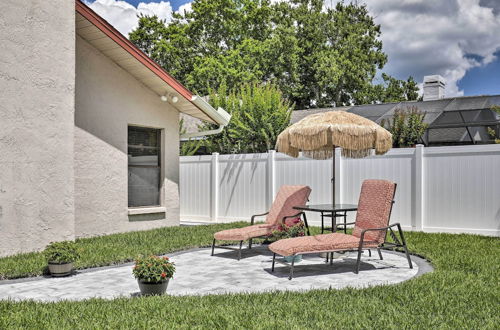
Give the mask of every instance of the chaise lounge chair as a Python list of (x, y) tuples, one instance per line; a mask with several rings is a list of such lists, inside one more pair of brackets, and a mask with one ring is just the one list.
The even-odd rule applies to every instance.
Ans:
[[(280, 224), (284, 224), (288, 218), (296, 218), (306, 214), (293, 209), (294, 206), (303, 205), (307, 202), (311, 189), (307, 186), (301, 186), (283, 185), (278, 192), (270, 210), (265, 213), (251, 216), (251, 226), (240, 228), (226, 230), (215, 233), (211, 253), (213, 257), (216, 240), (233, 241), (239, 241), (239, 249), (227, 246), (217, 246), (218, 248), (234, 250), (238, 250), (238, 260), (241, 260), (241, 250), (243, 242), (249, 240), (249, 250), (252, 246), (252, 239), (261, 237), (265, 237), (271, 234), (273, 230), (277, 228)], [(254, 224), (255, 217), (267, 215), (265, 224)], [(309, 235), (309, 229), (307, 226), (307, 220), (305, 223)]]
[[(359, 272), (362, 250), (376, 248), (381, 260), (383, 259), (380, 249), (391, 249), (395, 247), (402, 247), (405, 251), (409, 266), (413, 268), (407, 248), (405, 239), (399, 223), (388, 225), (390, 218), (396, 188), (396, 184), (386, 180), (365, 180), (362, 185), (353, 235), (335, 233), (284, 239), (270, 244), (269, 248), (273, 253), (272, 272), (274, 270), (276, 255), (289, 256), (326, 252), (330, 254), (330, 264), (332, 264), (333, 252), (344, 251), (358, 251), (355, 273)], [(387, 229), (393, 239), (394, 243), (386, 243)], [(294, 263), (292, 260), (289, 279), (293, 278)], [(399, 234), (399, 239), (394, 232), (392, 227), (397, 227)]]

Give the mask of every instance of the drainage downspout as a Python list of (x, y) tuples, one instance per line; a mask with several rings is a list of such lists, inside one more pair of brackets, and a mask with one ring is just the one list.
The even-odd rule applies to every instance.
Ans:
[(221, 108), (215, 109), (207, 102), (202, 98), (196, 95), (195, 94), (192, 98), (191, 102), (204, 112), (216, 122), (220, 126), (216, 129), (205, 131), (189, 133), (182, 134), (180, 137), (182, 141), (188, 140), (192, 138), (201, 137), (217, 134), (221, 133), (228, 124), (231, 118), (231, 115)]
[(181, 141), (186, 141), (192, 138), (201, 137), (218, 134), (222, 132), (225, 127), (225, 125), (220, 125), (217, 129), (205, 131), (190, 133), (186, 133), (181, 135)]

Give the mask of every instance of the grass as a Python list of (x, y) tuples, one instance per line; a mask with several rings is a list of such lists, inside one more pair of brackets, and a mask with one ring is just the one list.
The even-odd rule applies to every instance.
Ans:
[[(0, 328), (72, 328), (260, 328), (387, 328), (498, 329), (500, 322), (500, 291), (500, 239), (470, 235), (414, 233), (408, 232), (407, 237), (410, 250), (431, 260), (435, 268), (433, 272), (397, 285), (375, 287), (366, 289), (316, 290), (304, 293), (290, 292), (274, 292), (262, 294), (241, 294), (195, 297), (157, 297), (121, 299), (110, 301), (96, 299), (80, 302), (41, 303), (0, 301)], [(78, 240), (78, 244), (84, 249), (83, 257), (77, 266), (81, 268), (129, 261), (138, 254), (159, 254), (196, 246), (208, 246), (211, 242), (211, 234), (229, 225), (170, 228)], [(0, 273), (4, 278), (38, 274), (43, 270), (43, 261), (37, 253), (0, 259)]]
[[(77, 239), (76, 246), (80, 251), (81, 257), (75, 264), (75, 268), (80, 269), (125, 263), (133, 260), (139, 255), (158, 255), (191, 248), (212, 245), (213, 233), (225, 229), (247, 225), (243, 222), (238, 223), (201, 226), (186, 226), (168, 227), (145, 231), (140, 231), (87, 238)], [(45, 272), (46, 261), (40, 252), (14, 255), (9, 257), (0, 258), (0, 279), (11, 279), (41, 275)]]

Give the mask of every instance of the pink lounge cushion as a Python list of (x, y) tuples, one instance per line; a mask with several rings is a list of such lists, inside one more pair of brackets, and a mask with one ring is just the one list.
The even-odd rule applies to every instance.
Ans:
[[(269, 245), (270, 250), (282, 256), (288, 256), (305, 253), (310, 253), (326, 251), (340, 251), (344, 250), (357, 249), (359, 245), (360, 238), (350, 235), (339, 233), (334, 233), (330, 234), (325, 234), (313, 236), (308, 236), (285, 239), (280, 240)], [(377, 247), (378, 243), (370, 241), (368, 242), (365, 241), (364, 248), (373, 247)]]
[[(303, 205), (307, 202), (311, 189), (307, 186), (302, 186), (298, 185), (294, 186), (290, 185), (283, 185), (278, 192), (270, 211), (266, 219), (266, 223), (240, 228), (231, 229), (218, 232), (213, 235), (216, 240), (232, 240), (234, 241), (247, 240), (251, 238), (263, 236), (271, 234), (273, 229), (276, 229), (283, 217), (296, 214), (300, 211), (293, 209), (294, 206)], [(291, 219), (286, 223), (291, 223), (293, 219)]]
[[(355, 227), (352, 234), (357, 237), (361, 237), (361, 233), (364, 229), (385, 227), (388, 225), (395, 189), (395, 184), (392, 182), (384, 180), (365, 180), (362, 185), (358, 205)], [(375, 241), (379, 243), (383, 243), (385, 238), (386, 231), (370, 231), (365, 233), (364, 239)]]
[(298, 210), (293, 209), (292, 207), (306, 204), (309, 196), (311, 192), (311, 188), (307, 186), (295, 185), (283, 185), (278, 192), (273, 203), (269, 213), (266, 218), (266, 223), (273, 225), (278, 225), (282, 219), (286, 216), (290, 216), (298, 213)]
[(251, 238), (268, 235), (272, 233), (272, 227), (268, 225), (259, 224), (257, 225), (249, 226), (241, 228), (230, 229), (218, 232), (213, 235), (216, 240), (225, 240), (236, 241), (247, 240)]

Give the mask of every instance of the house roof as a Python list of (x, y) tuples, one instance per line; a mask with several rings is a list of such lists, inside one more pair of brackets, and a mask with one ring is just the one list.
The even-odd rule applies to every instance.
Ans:
[(428, 128), (427, 143), (450, 143), (471, 142), (473, 138), (478, 141), (485, 139), (477, 136), (478, 132), (476, 128), (480, 127), (500, 125), (500, 116), (491, 110), (492, 105), (500, 105), (500, 95), (483, 95), (481, 96), (473, 96), (446, 98), (437, 100), (421, 101), (413, 101), (389, 103), (376, 104), (328, 108), (322, 108), (293, 111), (291, 118), (292, 124), (311, 114), (337, 110), (351, 112), (371, 120), (379, 124), (384, 120), (390, 120), (393, 116), (396, 109), (400, 109), (404, 110), (414, 107), (425, 113), (424, 122), (428, 124)]
[(76, 34), (81, 37), (114, 61), (118, 65), (160, 96), (164, 95), (177, 96), (179, 101), (172, 104), (178, 111), (202, 120), (222, 125), (226, 125), (228, 120), (228, 114), (222, 109), (214, 109), (205, 102), (198, 96), (191, 93), (188, 89), (175, 79), (161, 67), (106, 21), (86, 5), (79, 0), (75, 0), (76, 20)]
[[(472, 111), (485, 110), (490, 110), (492, 105), (500, 105), (500, 95), (484, 95), (480, 96), (473, 96), (446, 98), (438, 100), (424, 101), (413, 101), (389, 103), (349, 106), (329, 108), (321, 108), (293, 111), (291, 118), (291, 123), (294, 123), (311, 114), (337, 110), (346, 111), (354, 113), (374, 121), (380, 124), (383, 119), (388, 119), (392, 117), (396, 109), (404, 109), (415, 107), (421, 111), (426, 113), (424, 120), (430, 127), (439, 125), (436, 121), (443, 113), (457, 111), (468, 112), (472, 115)], [(477, 116), (466, 116), (464, 121), (469, 123), (478, 119)], [(489, 118), (483, 118), (487, 121), (498, 122), (498, 118), (491, 117)]]

